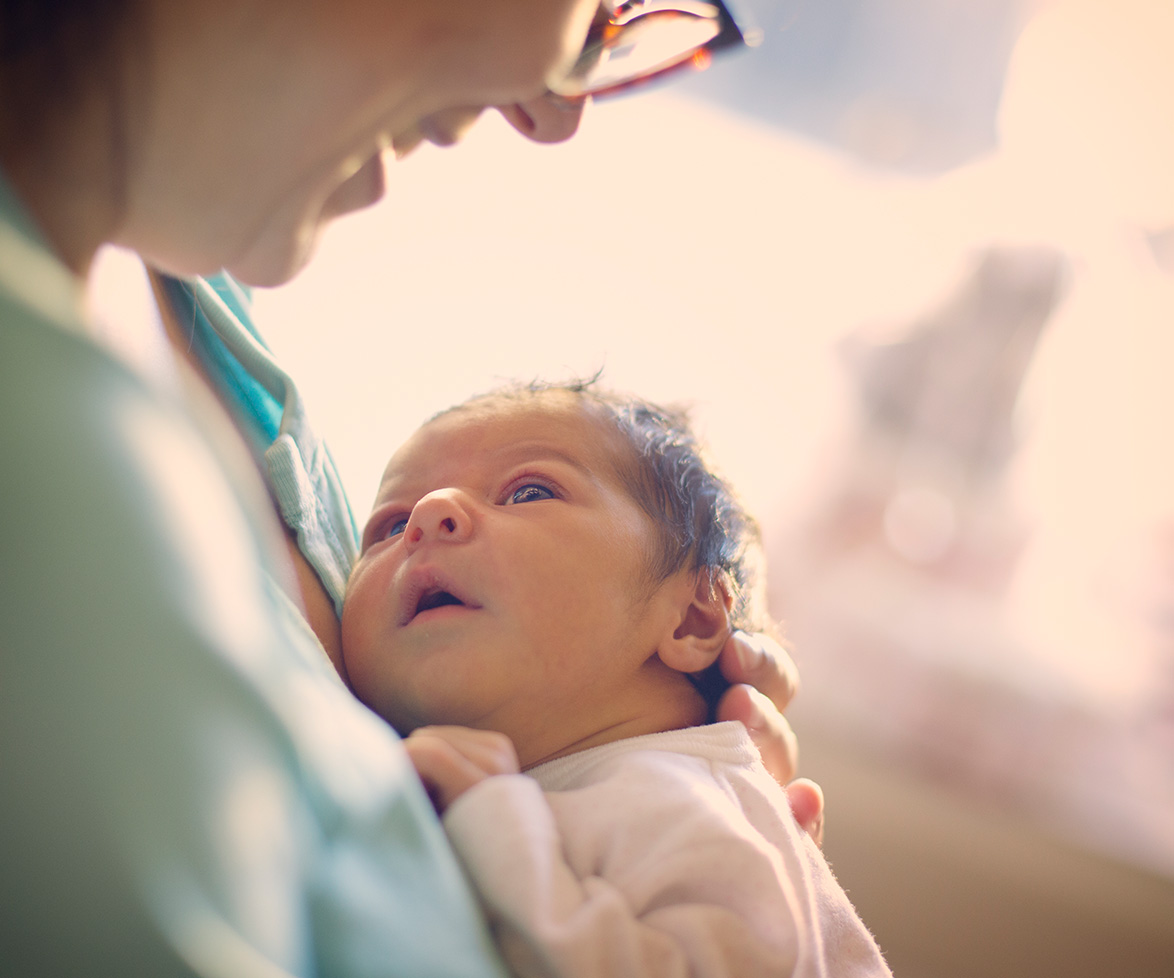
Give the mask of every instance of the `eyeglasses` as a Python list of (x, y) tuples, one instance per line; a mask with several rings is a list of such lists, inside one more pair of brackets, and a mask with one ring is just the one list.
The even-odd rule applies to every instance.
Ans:
[(722, 0), (630, 0), (617, 4), (609, 17), (594, 24), (589, 32), (582, 52), (567, 77), (551, 88), (552, 93), (566, 98), (599, 97), (615, 94), (681, 69), (702, 69), (708, 66), (714, 52), (728, 47), (757, 44), (757, 36), (744, 34)]

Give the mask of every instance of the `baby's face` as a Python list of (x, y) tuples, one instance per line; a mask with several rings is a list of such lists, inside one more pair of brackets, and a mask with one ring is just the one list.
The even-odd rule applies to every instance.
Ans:
[(363, 536), (362, 552), (350, 580), (343, 619), (344, 658), (348, 675), (359, 697), (403, 732), (428, 723), (454, 723), (503, 731), (516, 739), (524, 765), (542, 757), (542, 730), (552, 722), (585, 736), (622, 711), (666, 624), (652, 599), (647, 562), (655, 544), (652, 524), (621, 484), (615, 462), (625, 445), (572, 395), (549, 393), (530, 398), (483, 402), (443, 416), (420, 429), (390, 461)]

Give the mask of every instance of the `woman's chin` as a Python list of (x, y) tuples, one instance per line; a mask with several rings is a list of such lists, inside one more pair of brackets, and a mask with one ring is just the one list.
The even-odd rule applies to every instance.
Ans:
[(275, 226), (256, 238), (245, 252), (224, 267), (236, 278), (248, 285), (259, 287), (271, 287), (285, 284), (301, 272), (311, 259), (323, 228), (337, 217), (370, 207), (383, 197), (386, 185), (382, 159), (377, 155), (371, 158), (350, 177), (336, 188), (313, 217), (303, 216), (294, 228)]
[(304, 241), (291, 239), (285, 247), (255, 248), (240, 258), (225, 265), (225, 270), (242, 283), (256, 287), (273, 287), (282, 285), (293, 279), (308, 263), (313, 254), (317, 236), (316, 230)]
[(323, 207), (317, 213), (289, 215), (286, 221), (274, 221), (240, 250), (232, 260), (224, 262), (224, 268), (237, 279), (247, 285), (258, 287), (273, 287), (287, 283), (303, 270), (314, 255), (322, 229), (330, 221)]

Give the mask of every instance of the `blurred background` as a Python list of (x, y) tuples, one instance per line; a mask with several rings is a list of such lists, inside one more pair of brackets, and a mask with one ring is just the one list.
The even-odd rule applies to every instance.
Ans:
[(762, 520), (769, 556), (772, 606), (792, 642), (805, 685), (790, 714), (801, 738), (803, 770), (828, 792), (827, 855), (900, 976), (1174, 975), (1174, 52), (1174, 4), (1163, 0), (760, 0), (747, 7), (763, 41), (698, 75), (637, 97), (593, 105), (578, 138), (560, 147), (533, 147), (488, 115), (459, 149), (423, 150), (391, 168), (387, 200), (327, 232), (317, 260), (290, 286), (256, 295), (262, 329), (299, 379), (363, 518), (392, 449), (430, 413), (508, 379), (593, 374), (657, 400), (689, 403), (716, 459)]

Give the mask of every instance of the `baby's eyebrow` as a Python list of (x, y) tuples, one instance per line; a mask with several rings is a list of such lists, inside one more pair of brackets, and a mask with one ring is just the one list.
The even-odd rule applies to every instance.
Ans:
[[(507, 445), (487, 462), (491, 468), (507, 469), (530, 463), (555, 462), (564, 464), (576, 470), (593, 483), (598, 483), (600, 478), (597, 469), (582, 458), (557, 446), (544, 443), (523, 443)], [(423, 487), (416, 486), (410, 471), (397, 471), (382, 481), (374, 506), (378, 509), (387, 504), (390, 499), (410, 495)], [(421, 495), (437, 487), (432, 487), (419, 493)]]
[(572, 467), (589, 476), (595, 478), (595, 469), (581, 458), (574, 455), (558, 447), (544, 444), (538, 445), (531, 445), (523, 443), (518, 445), (511, 445), (507, 451), (503, 453), (506, 457), (503, 461), (512, 462), (518, 464), (529, 461), (557, 461)]
[(603, 452), (586, 457), (580, 453), (573, 453), (558, 446), (545, 443), (522, 443), (510, 446), (503, 454), (503, 465), (514, 466), (532, 463), (554, 462), (563, 464), (574, 470), (594, 487), (600, 488), (618, 473), (618, 465)]

